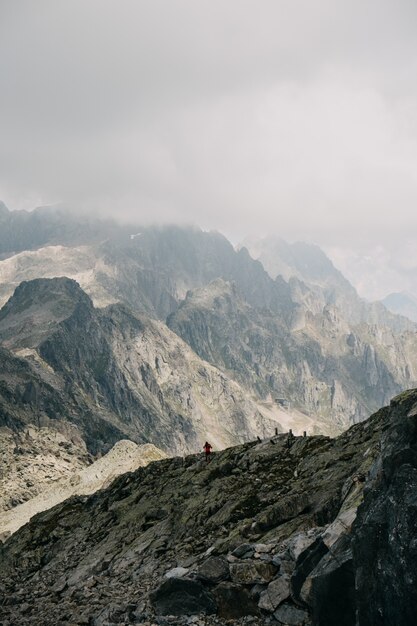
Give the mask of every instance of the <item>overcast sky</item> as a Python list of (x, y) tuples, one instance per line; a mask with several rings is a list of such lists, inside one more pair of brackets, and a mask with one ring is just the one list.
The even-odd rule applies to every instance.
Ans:
[(354, 255), (378, 246), (396, 248), (404, 241), (412, 248), (417, 236), (417, 0), (250, 0), (0, 0), (0, 196), (10, 208), (20, 209), (58, 202), (87, 210), (147, 220), (192, 222), (222, 231), (236, 241), (248, 234), (276, 233), (285, 238), (310, 240), (341, 253), (349, 248)]

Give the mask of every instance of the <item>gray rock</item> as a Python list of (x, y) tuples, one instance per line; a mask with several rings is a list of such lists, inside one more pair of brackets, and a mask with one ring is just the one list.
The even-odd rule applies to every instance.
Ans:
[(252, 597), (257, 598), (255, 599), (259, 600), (260, 594), (266, 590), (266, 585), (264, 584), (257, 584), (252, 587), (250, 592)]
[(272, 564), (279, 569), (281, 568), (282, 562), (280, 557), (276, 555), (275, 554), (272, 558)]
[(307, 612), (299, 608), (293, 606), (289, 604), (283, 604), (274, 612), (274, 616), (277, 621), (281, 624), (288, 626), (303, 626), (309, 621), (309, 616)]
[(267, 583), (272, 580), (277, 570), (272, 564), (259, 561), (247, 561), (230, 564), (230, 572), (232, 580), (239, 583), (246, 584)]
[(232, 553), (233, 556), (238, 558), (242, 558), (244, 554), (246, 554), (251, 551), (252, 551), (253, 554), (255, 552), (253, 544), (242, 544), (233, 550)]
[(288, 574), (291, 575), (294, 571), (295, 567), (295, 563), (293, 560), (289, 559), (282, 559), (280, 565), (280, 573), (284, 574)]
[(261, 595), (258, 605), (261, 609), (272, 612), (285, 600), (290, 596), (290, 580), (287, 575), (283, 575), (272, 581)]
[(292, 595), (296, 602), (300, 600), (300, 591), (307, 577), (318, 564), (323, 557), (329, 550), (320, 537), (318, 539), (301, 553), (297, 559), (296, 566), (291, 578), (291, 583)]
[(229, 567), (227, 562), (223, 557), (211, 556), (205, 561), (199, 567), (197, 571), (197, 577), (200, 579), (208, 582), (217, 583), (230, 578)]
[(302, 552), (303, 552), (312, 544), (313, 544), (316, 538), (315, 534), (302, 532), (296, 535), (289, 541), (288, 546), (288, 550), (291, 557), (295, 562)]
[(189, 569), (188, 568), (180, 567), (176, 567), (166, 572), (165, 575), (166, 578), (181, 578), (187, 575), (189, 571)]
[(223, 582), (214, 589), (213, 594), (218, 606), (218, 614), (221, 618), (234, 620), (249, 615), (259, 615), (259, 611), (255, 599), (248, 590), (239, 585), (228, 582)]
[(260, 544), (256, 544), (252, 547), (254, 547), (256, 553), (268, 553), (272, 551), (275, 546), (274, 544), (266, 544), (258, 543)]
[(150, 596), (152, 604), (157, 614), (162, 615), (173, 615), (177, 616), (198, 614), (201, 613), (212, 614), (216, 612), (217, 606), (212, 595), (204, 588), (200, 582), (184, 578), (167, 578)]
[[(321, 559), (317, 565), (307, 577), (301, 589), (300, 598), (310, 609), (314, 618), (318, 623), (326, 625), (336, 623), (341, 626), (353, 626), (355, 622), (355, 575), (352, 562), (352, 554), (350, 546), (350, 537), (342, 536), (325, 556)], [(367, 626), (369, 622), (360, 622), (361, 626)]]

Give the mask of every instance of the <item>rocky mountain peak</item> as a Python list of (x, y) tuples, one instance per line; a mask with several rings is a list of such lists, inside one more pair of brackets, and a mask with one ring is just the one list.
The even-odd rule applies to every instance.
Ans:
[(91, 300), (74, 280), (63, 277), (48, 279), (35, 279), (31, 281), (23, 281), (16, 289), (13, 295), (0, 311), (0, 340), (7, 348), (33, 348), (53, 332), (62, 321), (70, 317), (76, 309), (92, 310), (93, 306)]

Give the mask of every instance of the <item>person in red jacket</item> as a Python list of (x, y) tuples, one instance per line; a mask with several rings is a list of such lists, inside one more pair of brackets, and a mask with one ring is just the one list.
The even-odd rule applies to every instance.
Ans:
[(211, 458), (211, 456), (210, 458), (212, 446), (206, 441), (204, 445), (203, 449), (205, 452), (205, 454), (206, 462), (210, 462)]

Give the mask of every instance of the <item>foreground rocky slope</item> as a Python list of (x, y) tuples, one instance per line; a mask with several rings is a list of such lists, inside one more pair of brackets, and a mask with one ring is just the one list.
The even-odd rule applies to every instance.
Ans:
[(194, 456), (163, 460), (118, 479), (110, 488), (91, 497), (72, 498), (48, 512), (35, 517), (0, 548), (0, 580), (2, 624), (68, 625), (73, 624), (219, 624), (227, 621), (263, 624), (370, 626), (385, 624), (410, 625), (417, 609), (417, 569), (413, 551), (417, 532), (416, 500), (417, 474), (417, 390), (395, 398), (391, 405), (332, 441), (325, 437), (300, 437), (288, 442), (285, 436), (232, 448), (216, 454), (209, 465)]

